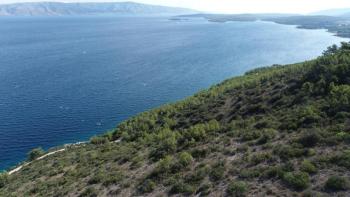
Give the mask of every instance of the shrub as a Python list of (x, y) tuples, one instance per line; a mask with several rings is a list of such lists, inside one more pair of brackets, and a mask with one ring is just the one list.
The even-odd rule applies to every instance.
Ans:
[(249, 141), (253, 140), (258, 139), (261, 135), (260, 131), (256, 130), (250, 131), (252, 130), (245, 130), (241, 132), (240, 136), (242, 141)]
[(192, 163), (193, 159), (192, 155), (190, 153), (186, 152), (182, 152), (179, 156), (179, 161), (181, 165), (185, 167)]
[(219, 162), (212, 166), (212, 168), (210, 172), (210, 178), (215, 181), (219, 181), (220, 180), (224, 177), (225, 169), (225, 165), (223, 161), (219, 161)]
[(320, 140), (321, 138), (318, 132), (319, 131), (313, 130), (309, 130), (311, 131), (306, 131), (302, 133), (300, 139), (299, 137), (298, 142), (304, 146), (305, 147), (312, 147), (316, 145)]
[(45, 154), (45, 151), (40, 147), (33, 149), (28, 153), (28, 160), (31, 161), (35, 160), (36, 159)]
[(208, 174), (210, 171), (210, 167), (207, 165), (199, 165), (195, 170), (195, 172), (189, 176), (187, 178), (186, 176), (186, 181), (194, 183), (197, 183), (204, 179)]
[(261, 170), (259, 169), (244, 169), (239, 172), (239, 177), (243, 179), (247, 179), (259, 177), (261, 174)]
[(276, 146), (274, 149), (274, 153), (278, 155), (281, 159), (286, 160), (287, 160), (294, 157), (300, 157), (305, 154), (305, 153), (304, 149), (293, 147), (289, 145), (279, 145), (281, 146)]
[(248, 152), (249, 148), (250, 147), (246, 144), (240, 146), (238, 146), (237, 149), (238, 152)]
[(208, 196), (210, 192), (211, 186), (210, 184), (206, 183), (205, 183), (199, 187), (197, 191), (198, 194), (200, 191), (202, 197), (202, 195), (204, 196)]
[(312, 106), (307, 106), (307, 107), (299, 109), (298, 114), (297, 114), (299, 117), (299, 125), (304, 127), (307, 126), (309, 127), (312, 124), (320, 122), (321, 118), (320, 116), (320, 112), (316, 107)]
[(350, 140), (350, 134), (349, 134), (345, 132), (339, 132), (335, 135), (337, 136), (335, 137), (339, 139), (347, 142), (348, 140), (349, 138)]
[(315, 165), (313, 164), (308, 160), (304, 160), (301, 164), (301, 168), (300, 166), (301, 171), (306, 172), (310, 174), (318, 172), (317, 171), (317, 169)]
[(335, 84), (331, 85), (330, 96), (330, 103), (333, 110), (338, 111), (348, 111), (350, 104), (350, 86), (348, 85), (333, 86)]
[(151, 192), (155, 189), (156, 185), (156, 183), (151, 180), (148, 179), (144, 181), (143, 184), (139, 187), (139, 191), (142, 193), (147, 193)]
[(332, 157), (330, 161), (335, 164), (339, 166), (342, 166), (347, 168), (350, 169), (350, 151), (348, 150), (346, 151), (344, 151), (344, 152), (333, 157)]
[(177, 137), (176, 132), (174, 132), (169, 129), (164, 129), (159, 132), (159, 133), (155, 135), (153, 141), (154, 139), (155, 146), (151, 153), (151, 157), (155, 159), (158, 159), (163, 157), (167, 155), (167, 154), (174, 153), (177, 147)]
[(166, 158), (160, 160), (158, 163), (158, 164), (153, 173), (153, 174), (158, 175), (170, 172), (171, 168), (173, 167), (174, 161), (173, 157), (169, 156), (164, 157)]
[(282, 178), (285, 172), (282, 166), (271, 166), (267, 168), (264, 172), (264, 176), (268, 178), (273, 178), (277, 177)]
[(321, 197), (321, 195), (317, 192), (313, 191), (309, 189), (305, 191), (301, 194), (301, 197)]
[(195, 192), (195, 188), (192, 186), (183, 182), (184, 181), (178, 180), (174, 183), (174, 184), (170, 191), (170, 193), (176, 194), (181, 193), (190, 194)]
[(240, 197), (245, 196), (246, 193), (248, 189), (247, 188), (247, 184), (245, 182), (239, 181), (237, 182), (233, 182), (228, 185), (227, 189), (227, 193), (229, 196), (236, 197)]
[(295, 189), (300, 190), (306, 189), (310, 184), (310, 179), (308, 174), (304, 172), (298, 172), (294, 173), (290, 172), (288, 172), (284, 174), (283, 179), (288, 185)]
[(263, 162), (268, 160), (272, 158), (272, 157), (271, 153), (267, 152), (263, 153), (260, 153), (252, 154), (249, 159), (251, 164), (254, 165), (256, 165)]
[(261, 132), (263, 133), (261, 137), (258, 139), (257, 144), (264, 144), (275, 138), (275, 137), (277, 133), (278, 132), (274, 129), (265, 129)]
[(209, 149), (205, 148), (196, 148), (191, 151), (191, 155), (196, 158), (203, 158), (207, 156), (210, 152)]
[(96, 174), (89, 179), (88, 183), (91, 184), (95, 184), (102, 183), (105, 178), (105, 175), (101, 172), (100, 172)]
[(99, 145), (104, 144), (108, 142), (108, 138), (100, 136), (95, 136), (90, 139), (90, 143), (97, 145)]
[(346, 178), (337, 176), (333, 176), (329, 177), (324, 186), (326, 190), (336, 191), (345, 190), (349, 189), (349, 182)]
[(108, 174), (108, 175), (105, 179), (103, 183), (104, 186), (107, 186), (120, 183), (124, 178), (124, 175), (120, 172), (115, 172)]

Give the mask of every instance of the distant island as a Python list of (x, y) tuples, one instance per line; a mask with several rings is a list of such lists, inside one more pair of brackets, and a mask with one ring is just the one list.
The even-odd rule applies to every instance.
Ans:
[(295, 25), (299, 28), (310, 29), (326, 29), (330, 32), (335, 34), (340, 37), (345, 37), (350, 38), (350, 15), (345, 14), (340, 16), (315, 15), (304, 15), (282, 14), (197, 14), (193, 15), (186, 15), (183, 17), (203, 17), (213, 22), (243, 21), (258, 21), (256, 20), (269, 21), (274, 22), (280, 24)]
[(86, 15), (171, 15), (192, 14), (199, 12), (194, 10), (184, 8), (168, 7), (164, 6), (150, 5), (131, 2), (100, 3), (71, 3), (49, 2), (40, 2), (36, 3), (24, 3), (8, 4), (0, 5), (0, 16), (63, 16)]

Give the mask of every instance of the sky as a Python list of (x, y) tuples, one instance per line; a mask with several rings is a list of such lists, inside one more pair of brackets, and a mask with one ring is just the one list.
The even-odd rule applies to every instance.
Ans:
[[(350, 0), (131, 0), (131, 1), (150, 4), (170, 6), (190, 8), (195, 9), (200, 11), (204, 11), (218, 13), (296, 13), (305, 14), (316, 11), (337, 8), (343, 8), (350, 7)], [(124, 0), (44, 0), (47, 1), (70, 2), (119, 2)], [(26, 2), (45, 1), (43, 0), (0, 0), (0, 3), (4, 4), (9, 3)]]

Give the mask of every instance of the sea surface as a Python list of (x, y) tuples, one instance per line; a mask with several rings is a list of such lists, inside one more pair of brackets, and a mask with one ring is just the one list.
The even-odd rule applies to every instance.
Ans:
[(201, 19), (192, 19), (177, 21), (166, 18), (116, 17), (2, 17), (0, 21), (0, 169), (6, 169), (25, 159), (27, 151), (40, 146), (46, 149), (66, 143), (88, 140), (91, 136), (102, 133), (114, 127), (120, 122), (138, 113), (166, 103), (176, 101), (230, 77), (240, 75), (253, 68), (275, 64), (283, 64), (299, 62), (319, 56), (326, 47), (346, 40), (334, 36), (324, 30), (305, 30), (290, 26), (280, 25), (268, 22), (240, 22), (214, 23)]

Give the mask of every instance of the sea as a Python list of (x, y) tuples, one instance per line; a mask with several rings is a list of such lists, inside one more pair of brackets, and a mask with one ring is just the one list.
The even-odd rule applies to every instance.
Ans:
[(321, 55), (328, 46), (349, 40), (337, 37), (325, 30), (306, 30), (290, 26), (261, 21), (251, 22), (232, 22), (220, 23), (210, 22), (202, 18), (185, 18), (181, 20), (172, 20), (168, 17), (117, 17), (105, 16), (65, 17), (0, 17), (0, 171), (7, 169), (26, 159), (28, 151), (39, 146), (46, 149), (64, 144), (88, 140), (92, 136), (104, 133), (108, 130), (115, 128), (117, 124), (139, 113), (167, 103), (175, 102), (228, 78), (244, 74), (246, 71), (259, 67), (275, 64), (288, 64), (309, 60)]

